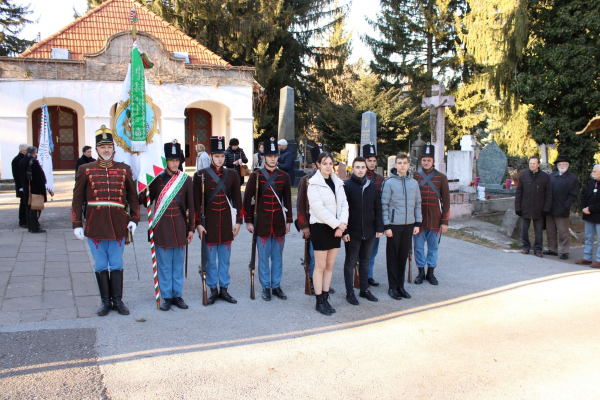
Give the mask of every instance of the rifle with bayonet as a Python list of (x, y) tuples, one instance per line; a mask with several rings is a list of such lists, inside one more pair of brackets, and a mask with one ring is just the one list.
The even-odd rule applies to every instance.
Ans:
[(254, 280), (256, 259), (257, 239), (258, 206), (259, 192), (259, 173), (255, 173), (256, 179), (254, 199), (255, 202), (254, 207), (253, 224), (254, 228), (253, 229), (252, 244), (251, 259), (249, 264), (251, 284), (250, 282), (250, 297), (253, 301), (255, 298), (255, 293)]
[[(187, 280), (188, 264), (188, 247), (189, 243), (186, 242), (185, 255), (185, 277)], [(186, 220), (187, 224), (186, 226), (188, 229), (188, 231), (190, 226), (189, 221), (189, 210), (190, 209), (186, 210)]]
[[(200, 271), (202, 280), (203, 292), (203, 297), (202, 304), (206, 307), (208, 304), (207, 290), (206, 283), (206, 271), (207, 257), (206, 253), (207, 249), (206, 242), (206, 232), (203, 232), (201, 240), (201, 262)], [(203, 173), (202, 175), (202, 193), (201, 224), (204, 230), (206, 226), (205, 205), (205, 178)]]

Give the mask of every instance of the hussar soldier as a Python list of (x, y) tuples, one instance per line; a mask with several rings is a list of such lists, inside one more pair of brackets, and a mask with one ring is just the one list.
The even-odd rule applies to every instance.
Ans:
[[(195, 221), (200, 239), (206, 233), (206, 247), (201, 250), (207, 253), (206, 278), (206, 283), (211, 292), (208, 298), (208, 304), (212, 304), (219, 298), (231, 303), (238, 303), (228, 292), (230, 281), (229, 269), (230, 265), (231, 245), (242, 224), (242, 214), (235, 211), (241, 208), (242, 202), (239, 177), (233, 169), (224, 168), (225, 158), (225, 138), (221, 136), (212, 136), (210, 140), (211, 166), (194, 173), (194, 189)], [(201, 214), (204, 213), (206, 226), (201, 226)], [(216, 289), (218, 284), (220, 291)]]
[[(371, 142), (363, 146), (363, 157), (366, 161), (367, 169), (366, 177), (377, 190), (379, 196), (381, 196), (382, 185), (385, 179), (382, 175), (376, 173), (377, 163), (377, 153), (375, 145)], [(379, 250), (380, 237), (376, 237), (374, 240), (369, 262), (368, 283), (371, 286), (379, 286), (379, 283), (374, 280), (374, 263)]]
[[(277, 162), (279, 154), (276, 140), (272, 137), (264, 142), (264, 154), (265, 162), (264, 167), (249, 176), (244, 197), (244, 207), (248, 232), (254, 233), (254, 228), (260, 240), (257, 244), (259, 259), (259, 276), (262, 287), (262, 298), (266, 301), (271, 300), (271, 292), (280, 299), (288, 299), (280, 287), (282, 275), (282, 256), (285, 240), (285, 235), (289, 232), (292, 221), (291, 189), (289, 175), (277, 168)], [(255, 227), (250, 217), (255, 213), (252, 204), (253, 199), (258, 202), (257, 209), (258, 222)], [(258, 178), (258, 193), (256, 193), (256, 182)]]
[[(111, 307), (120, 314), (129, 315), (129, 310), (122, 301), (123, 285), (123, 254), (127, 233), (133, 235), (139, 221), (139, 204), (130, 166), (113, 160), (114, 154), (114, 145), (112, 131), (103, 125), (96, 133), (96, 149), (99, 157), (97, 161), (81, 165), (77, 171), (71, 211), (75, 237), (81, 240), (88, 238), (88, 243), (95, 262), (94, 268), (102, 302), (97, 314), (101, 316), (107, 315)], [(82, 220), (82, 206), (85, 197), (87, 199), (86, 224), (84, 231)], [(128, 224), (126, 210), (128, 204), (131, 219)]]
[[(433, 285), (437, 285), (438, 281), (434, 275), (434, 270), (437, 266), (438, 252), (438, 247), (441, 235), (447, 232), (448, 227), (450, 204), (450, 198), (448, 180), (446, 176), (434, 168), (434, 156), (435, 150), (433, 145), (428, 143), (423, 146), (421, 164), (422, 168), (413, 175), (420, 187), (422, 214), (422, 222), (418, 232), (414, 237), (414, 244), (415, 258), (419, 273), (413, 282), (420, 285), (425, 278)], [(428, 251), (425, 255), (425, 243), (427, 243)], [(425, 264), (429, 266), (425, 275)]]
[[(174, 141), (164, 145), (164, 150), (167, 166), (152, 182), (149, 187), (150, 200), (155, 202), (152, 224), (154, 241), (156, 246), (156, 255), (158, 267), (158, 276), (161, 295), (163, 302), (159, 308), (163, 311), (167, 311), (174, 305), (182, 310), (188, 308), (182, 297), (184, 278), (184, 248), (191, 242), (195, 228), (194, 216), (193, 186), (191, 178), (186, 174), (178, 169), (183, 155), (180, 144)], [(141, 196), (140, 201), (146, 205), (145, 191)], [(185, 214), (191, 216), (189, 224)]]
[[(319, 154), (323, 152), (322, 144), (318, 142), (317, 146), (310, 148), (313, 171), (309, 174), (304, 176), (300, 179), (298, 187), (297, 206), (297, 229), (302, 231), (303, 240), (304, 239), (310, 238), (310, 216), (308, 212), (308, 202), (307, 198), (308, 180), (314, 176), (318, 168), (317, 161)], [(315, 263), (313, 246), (312, 241), (309, 241), (309, 273), (311, 292), (314, 296), (314, 287), (312, 279)], [(329, 291), (331, 294), (335, 294), (335, 290), (330, 286)]]

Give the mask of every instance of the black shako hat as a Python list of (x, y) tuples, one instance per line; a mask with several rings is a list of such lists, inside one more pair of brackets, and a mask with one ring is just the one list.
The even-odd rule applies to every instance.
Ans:
[(102, 145), (114, 145), (112, 131), (104, 126), (106, 125), (101, 125), (100, 129), (99, 129), (95, 132), (96, 142), (96, 147)]
[(273, 155), (279, 155), (279, 148), (277, 142), (277, 141), (273, 136), (269, 139), (264, 141), (263, 144), (263, 154), (264, 156)]
[(366, 159), (366, 158), (373, 157), (377, 157), (377, 153), (375, 145), (371, 141), (370, 143), (363, 145), (363, 148), (362, 157)]
[(435, 146), (429, 143), (428, 143), (424, 145), (422, 149), (421, 157), (430, 157), (434, 159), (435, 159), (435, 155), (434, 157), (435, 151)]
[(210, 141), (210, 153), (213, 154), (225, 154), (226, 152), (225, 139), (223, 136), (211, 136)]
[(559, 155), (555, 161), (555, 165), (556, 165), (561, 162), (566, 162), (570, 164), (571, 163), (568, 157), (567, 156), (563, 156), (561, 155), (560, 157)]
[(311, 159), (312, 163), (316, 163), (319, 156), (323, 151), (323, 148), (322, 143), (316, 143), (318, 144), (310, 149)]
[(164, 149), (165, 159), (167, 160), (172, 159), (176, 159), (180, 160), (183, 158), (183, 154), (181, 148), (181, 144), (177, 143), (174, 139), (172, 142), (164, 144)]

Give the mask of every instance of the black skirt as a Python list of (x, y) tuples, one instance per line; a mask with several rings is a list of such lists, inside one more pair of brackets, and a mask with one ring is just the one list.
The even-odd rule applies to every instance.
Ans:
[(341, 238), (335, 236), (335, 230), (326, 224), (316, 223), (310, 225), (311, 240), (313, 247), (313, 251), (325, 251), (330, 250), (336, 248), (340, 248), (341, 242)]

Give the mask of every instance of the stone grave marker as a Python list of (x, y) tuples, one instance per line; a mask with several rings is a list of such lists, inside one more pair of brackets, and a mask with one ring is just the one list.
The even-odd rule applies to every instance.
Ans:
[(377, 148), (377, 119), (376, 114), (370, 111), (368, 111), (362, 114), (361, 125), (361, 133), (360, 150), (359, 154), (364, 157), (362, 153), (364, 145), (372, 142)]
[(449, 180), (458, 179), (460, 186), (469, 186), (472, 181), (473, 159), (473, 153), (469, 151), (450, 150), (448, 153), (448, 165), (447, 176)]
[(298, 153), (298, 144), (295, 138), (295, 124), (294, 89), (288, 86), (286, 86), (280, 89), (279, 119), (278, 124), (278, 140), (284, 139), (288, 142), (288, 146), (292, 147), (294, 156), (294, 171), (295, 177), (294, 182), (291, 183), (293, 187), (297, 187), (299, 181), (304, 174), (304, 170), (300, 168), (300, 162), (297, 157)]
[(445, 92), (445, 88), (444, 85), (432, 85), (432, 93), (431, 97), (425, 98), (422, 99), (422, 108), (428, 108), (430, 112), (431, 142), (435, 147), (435, 168), (439, 171), (445, 174), (446, 172), (446, 165), (444, 161), (445, 143), (445, 107), (454, 106), (455, 102), (455, 97), (451, 96), (444, 96)]
[(507, 166), (507, 159), (506, 154), (502, 151), (494, 140), (482, 150), (477, 161), (477, 167), (480, 179), (479, 185), (486, 188), (486, 194), (491, 193), (503, 193), (505, 194), (514, 193), (514, 189), (503, 189), (502, 185)]

